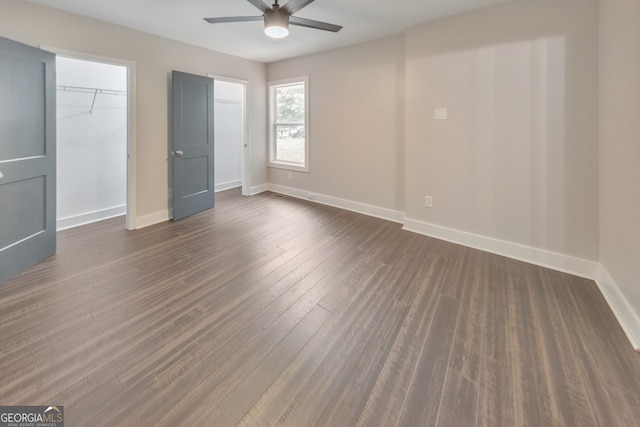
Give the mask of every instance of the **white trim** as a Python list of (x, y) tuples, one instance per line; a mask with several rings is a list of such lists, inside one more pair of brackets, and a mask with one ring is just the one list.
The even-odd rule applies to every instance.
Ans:
[(128, 183), (127, 190), (127, 221), (126, 226), (127, 230), (135, 230), (137, 222), (137, 170), (136, 165), (137, 159), (136, 136), (136, 95), (137, 91), (136, 86), (136, 62), (131, 62), (128, 66), (128, 153), (127, 181)]
[(240, 79), (212, 73), (208, 73), (208, 77), (212, 78), (215, 80), (225, 81), (225, 82), (241, 84), (245, 85), (248, 84), (248, 80)]
[(290, 163), (274, 161), (269, 161), (267, 167), (270, 168), (282, 169), (285, 170), (306, 173), (310, 172), (308, 166), (302, 166), (293, 164), (295, 163)]
[(327, 195), (310, 192), (290, 187), (274, 184), (270, 184), (268, 189), (274, 192), (301, 199), (308, 200), (321, 204), (339, 208), (366, 215), (387, 220), (398, 223), (403, 223), (404, 217), (404, 213), (402, 212), (376, 206), (335, 197)]
[(598, 263), (597, 276), (595, 281), (599, 289), (615, 316), (635, 351), (640, 352), (640, 319), (613, 279), (602, 265)]
[(269, 184), (260, 184), (262, 185), (255, 186), (250, 188), (250, 192), (249, 195), (251, 196), (259, 194), (264, 192), (269, 191)]
[(127, 151), (128, 155), (127, 162), (127, 193), (126, 216), (126, 229), (131, 230), (136, 229), (137, 219), (137, 195), (136, 152), (136, 62), (128, 60), (63, 49), (41, 45), (40, 48), (68, 58), (97, 62), (127, 67), (127, 98), (128, 102), (127, 109)]
[(137, 229), (139, 229), (153, 225), (170, 220), (172, 217), (170, 210), (166, 208), (166, 210), (159, 211), (149, 214), (137, 217)]
[(594, 280), (596, 276), (598, 263), (566, 255), (480, 235), (448, 228), (407, 218), (404, 222), (403, 229), (469, 247), (504, 256), (559, 271)]
[(236, 180), (218, 184), (215, 185), (214, 190), (216, 192), (224, 191), (227, 190), (239, 187), (241, 187), (243, 184), (242, 180)]
[(243, 171), (242, 194), (244, 196), (250, 196), (251, 162), (251, 146), (250, 142), (251, 138), (251, 128), (249, 124), (250, 120), (249, 110), (249, 103), (250, 99), (249, 95), (250, 89), (250, 81), (244, 81), (244, 111), (245, 137), (243, 163)]
[(114, 207), (90, 212), (68, 217), (57, 219), (56, 224), (56, 230), (59, 231), (107, 219), (119, 216), (126, 215), (126, 205), (122, 205)]

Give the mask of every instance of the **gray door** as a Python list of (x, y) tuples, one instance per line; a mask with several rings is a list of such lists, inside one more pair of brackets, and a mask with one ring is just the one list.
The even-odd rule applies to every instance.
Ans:
[(214, 91), (214, 82), (211, 78), (172, 71), (172, 151), (173, 221), (178, 220), (193, 214), (214, 207), (214, 129), (213, 125)]
[(32, 266), (54, 253), (56, 248), (55, 223), (56, 218), (55, 191), (56, 184), (55, 157), (56, 116), (55, 109), (55, 55), (51, 53), (7, 39), (0, 38), (0, 283)]

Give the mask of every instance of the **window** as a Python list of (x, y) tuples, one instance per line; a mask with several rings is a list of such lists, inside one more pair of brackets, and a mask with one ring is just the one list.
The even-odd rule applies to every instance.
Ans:
[(307, 172), (309, 171), (308, 104), (308, 77), (273, 82), (269, 82), (269, 139), (270, 143), (269, 166), (279, 168)]

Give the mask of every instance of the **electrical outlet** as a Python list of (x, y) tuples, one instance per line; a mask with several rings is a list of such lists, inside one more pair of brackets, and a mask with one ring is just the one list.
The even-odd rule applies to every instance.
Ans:
[(290, 182), (293, 178), (292, 172), (288, 172), (287, 177), (287, 178)]
[(433, 201), (432, 196), (425, 196), (425, 200), (424, 202), (426, 207), (428, 208), (432, 208), (433, 206)]

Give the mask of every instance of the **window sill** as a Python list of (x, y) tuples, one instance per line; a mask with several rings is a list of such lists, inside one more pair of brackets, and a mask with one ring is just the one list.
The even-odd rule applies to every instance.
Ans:
[(287, 170), (301, 172), (309, 173), (309, 167), (307, 166), (299, 165), (290, 163), (278, 162), (268, 162), (267, 167)]

